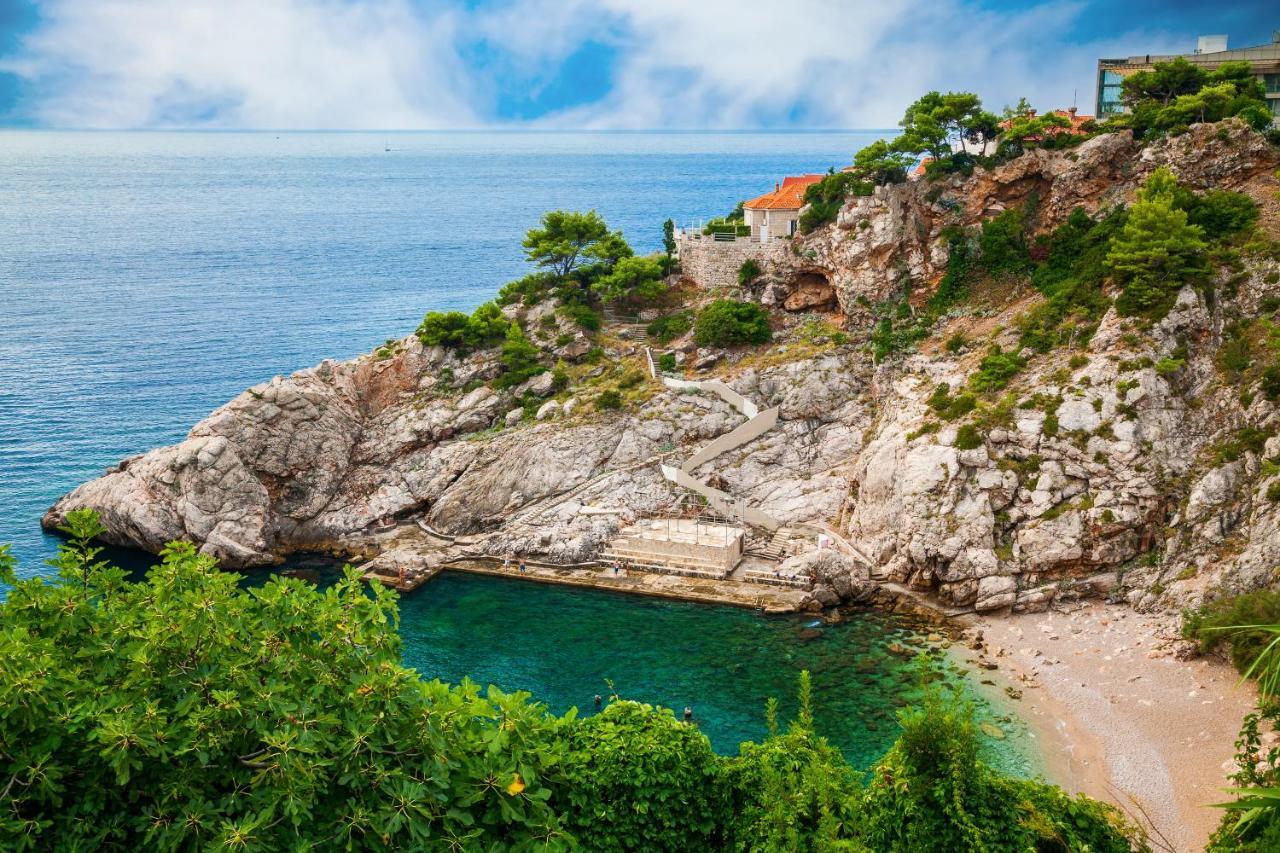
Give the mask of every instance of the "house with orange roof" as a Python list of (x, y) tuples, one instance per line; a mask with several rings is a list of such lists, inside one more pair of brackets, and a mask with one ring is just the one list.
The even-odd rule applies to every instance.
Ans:
[(800, 209), (804, 206), (804, 196), (807, 188), (825, 177), (819, 173), (785, 177), (780, 185), (776, 183), (773, 191), (743, 203), (744, 222), (750, 229), (751, 238), (763, 241), (775, 239), (789, 239), (797, 232)]

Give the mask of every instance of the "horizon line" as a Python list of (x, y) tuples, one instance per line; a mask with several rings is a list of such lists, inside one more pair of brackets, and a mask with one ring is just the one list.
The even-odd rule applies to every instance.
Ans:
[(252, 128), (181, 127), (133, 128), (67, 127), (0, 125), (0, 132), (139, 133), (161, 133), (344, 134), (351, 134), (516, 133), (646, 134), (666, 133), (679, 134), (771, 134), (894, 133), (901, 132), (901, 127), (885, 128), (661, 128), (533, 128), (506, 125), (466, 128)]

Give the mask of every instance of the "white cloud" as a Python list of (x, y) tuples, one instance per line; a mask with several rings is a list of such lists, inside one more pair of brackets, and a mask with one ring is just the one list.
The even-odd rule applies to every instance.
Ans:
[(401, 0), (179, 0), (55, 0), (42, 7), (43, 24), (25, 40), (21, 53), (2, 66), (32, 81), (38, 96), (33, 117), (45, 125), (79, 127), (140, 127), (180, 125), (275, 128), (426, 128), (477, 124), (470, 76), (453, 47), (456, 19), (447, 11), (428, 17)]
[[(502, 0), (498, 6), (464, 8), (455, 0), (436, 0), (432, 11), (402, 0), (48, 0), (40, 28), (27, 37), (19, 55), (0, 64), (33, 82), (35, 120), (51, 126), (103, 127), (208, 126), (279, 128), (433, 128), (501, 123), (491, 110), (499, 78), (537, 92), (556, 76), (559, 64), (589, 38), (618, 52), (604, 99), (544, 116), (537, 125), (602, 128), (885, 127), (895, 125), (907, 103), (931, 88), (977, 91), (994, 110), (1024, 95), (1043, 108), (1067, 105), (1074, 94), (1084, 111), (1092, 108), (1096, 57), (1182, 48), (1160, 32), (1137, 33), (1093, 43), (1077, 44), (1062, 34), (1085, 11), (1081, 0), (1056, 0), (996, 14), (959, 0)], [(463, 58), (458, 45), (482, 40), (488, 52), (485, 64)]]
[[(547, 123), (591, 127), (738, 127), (806, 125), (813, 127), (881, 127), (894, 126), (908, 103), (930, 88), (978, 91), (995, 109), (1024, 95), (1043, 108), (1069, 105), (1074, 91), (1081, 108), (1091, 108), (1094, 67), (1098, 56), (1176, 48), (1167, 37), (1149, 33), (1087, 44), (1070, 44), (1060, 35), (1084, 7), (1080, 2), (1051, 2), (995, 14), (955, 0), (791, 0), (785, 3), (746, 3), (736, 0), (575, 0), (557, 4), (562, 18), (567, 4), (584, 21), (595, 15), (607, 18), (623, 53), (611, 94), (601, 103), (575, 108), (543, 120)], [(526, 20), (537, 21), (545, 0), (516, 0)], [(552, 39), (537, 40), (536, 25), (521, 41), (557, 45)]]

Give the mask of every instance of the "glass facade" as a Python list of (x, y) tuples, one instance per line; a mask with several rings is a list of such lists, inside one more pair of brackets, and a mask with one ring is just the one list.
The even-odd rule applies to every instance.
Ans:
[(1280, 73), (1263, 74), (1263, 81), (1267, 94), (1280, 94)]
[(1123, 75), (1117, 72), (1108, 70), (1102, 70), (1099, 75), (1097, 98), (1097, 109), (1100, 118), (1117, 113), (1123, 112), (1123, 106), (1121, 100)]

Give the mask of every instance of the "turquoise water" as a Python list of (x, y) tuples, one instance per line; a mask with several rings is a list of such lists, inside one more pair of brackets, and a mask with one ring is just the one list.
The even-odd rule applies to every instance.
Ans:
[[(840, 747), (855, 766), (866, 767), (886, 750), (897, 736), (896, 712), (919, 695), (920, 676), (912, 657), (889, 650), (893, 643), (911, 649), (927, 648), (927, 630), (893, 617), (854, 613), (843, 624), (822, 626), (811, 616), (763, 616), (751, 610), (635, 597), (612, 593), (446, 572), (401, 601), (404, 661), (424, 675), (455, 683), (465, 677), (510, 691), (527, 690), (557, 713), (576, 707), (585, 714), (594, 710), (594, 695), (610, 696), (609, 683), (619, 696), (678, 709), (688, 706), (717, 751), (732, 754), (742, 741), (765, 736), (765, 700), (777, 697), (784, 719), (794, 715), (796, 686), (802, 668), (811, 672), (817, 729)], [(1010, 735), (1005, 741), (987, 741), (987, 757), (1005, 769), (1027, 775), (1036, 771), (1024, 726), (1006, 719), (1007, 709), (968, 690), (978, 707), (978, 720), (996, 723)], [(973, 688), (944, 657), (936, 666), (951, 682)]]

